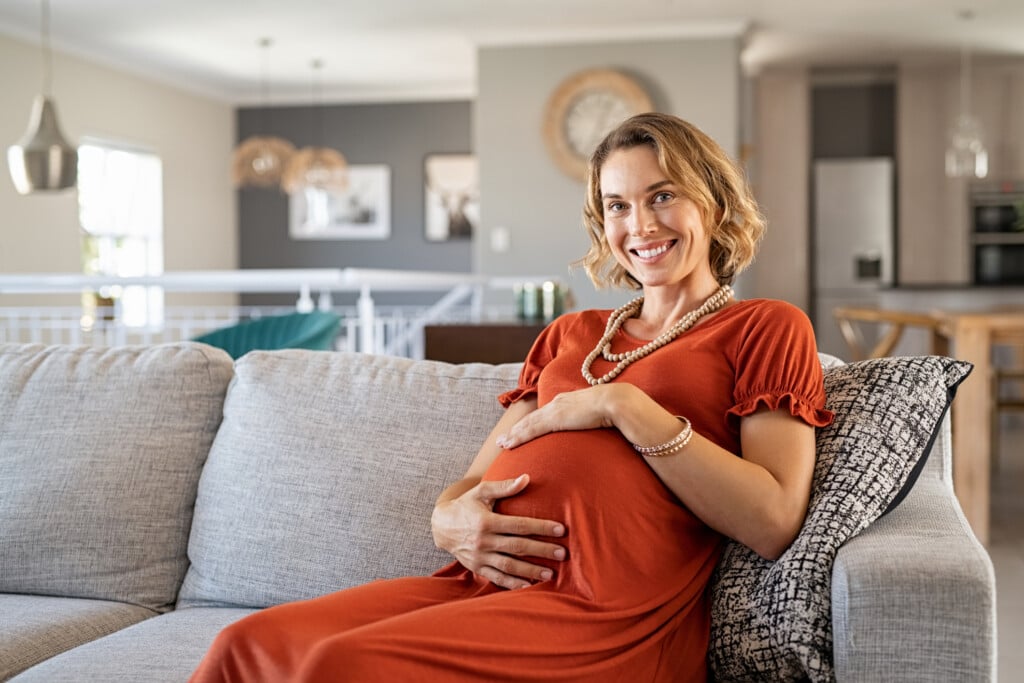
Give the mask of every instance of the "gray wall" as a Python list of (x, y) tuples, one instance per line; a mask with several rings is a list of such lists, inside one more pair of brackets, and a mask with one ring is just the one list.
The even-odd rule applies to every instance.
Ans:
[[(448, 102), (307, 107), (249, 108), (238, 111), (238, 140), (257, 134), (277, 134), (298, 146), (325, 145), (341, 151), (350, 164), (387, 164), (391, 172), (391, 237), (386, 240), (291, 240), (288, 234), (288, 197), (277, 190), (246, 188), (238, 191), (239, 239), (239, 268), (341, 267), (390, 268), (471, 272), (471, 242), (465, 239), (431, 243), (424, 238), (424, 157), (436, 153), (470, 153), (472, 149), (471, 103), (466, 101)], [(295, 297), (246, 297), (244, 302), (290, 302)], [(400, 297), (412, 304), (437, 299), (436, 294), (423, 298)], [(337, 295), (336, 303), (350, 303), (354, 296)], [(374, 298), (388, 304), (391, 297), (383, 294)]]
[[(607, 67), (627, 72), (645, 84), (658, 110), (674, 113), (697, 124), (735, 156), (740, 148), (740, 37), (712, 38), (481, 48), (478, 53), (478, 94), (475, 102), (418, 103), (324, 107), (322, 111), (323, 143), (341, 150), (352, 163), (386, 163), (392, 170), (392, 237), (386, 241), (292, 241), (287, 236), (287, 199), (278, 192), (248, 189), (239, 192), (239, 251), (241, 268), (354, 266), (466, 271), (501, 276), (557, 276), (569, 281), (580, 307), (615, 306), (631, 297), (632, 293), (596, 292), (583, 271), (568, 266), (585, 252), (588, 244), (580, 220), (584, 183), (564, 176), (548, 155), (542, 140), (543, 111), (549, 96), (565, 78), (586, 68)], [(480, 164), (481, 222), (473, 241), (433, 243), (423, 239), (423, 157), (434, 152), (476, 153)], [(239, 139), (264, 130), (283, 136), (299, 146), (316, 142), (318, 125), (309, 107), (272, 109), (266, 117), (257, 108), (239, 111)], [(504, 228), (511, 237), (508, 251), (493, 251), (490, 236), (493, 228)]]
[[(474, 146), (481, 165), (481, 233), (474, 241), (474, 271), (495, 275), (549, 274), (567, 278), (581, 307), (614, 306), (629, 298), (631, 294), (596, 292), (582, 269), (568, 270), (568, 265), (583, 255), (589, 245), (580, 221), (584, 184), (563, 174), (549, 157), (542, 140), (543, 111), (548, 97), (565, 78), (583, 69), (598, 67), (616, 68), (641, 80), (647, 87), (657, 109), (679, 115), (701, 127), (733, 155), (738, 153), (740, 126), (740, 39), (738, 37), (546, 46), (487, 47), (479, 51)], [(510, 248), (503, 253), (491, 249), (489, 233), (500, 226), (510, 232)]]

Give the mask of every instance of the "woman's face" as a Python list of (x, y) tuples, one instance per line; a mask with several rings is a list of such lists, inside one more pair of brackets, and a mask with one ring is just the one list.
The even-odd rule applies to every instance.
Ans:
[(700, 210), (660, 168), (655, 150), (646, 145), (615, 150), (608, 156), (600, 172), (600, 179), (605, 235), (610, 249), (619, 264), (636, 278), (645, 288), (678, 285), (690, 285), (702, 289), (717, 284), (709, 264), (710, 238)]

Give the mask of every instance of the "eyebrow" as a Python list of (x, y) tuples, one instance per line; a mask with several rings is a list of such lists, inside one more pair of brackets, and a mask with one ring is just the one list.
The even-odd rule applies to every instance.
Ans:
[[(648, 193), (665, 186), (675, 184), (670, 180), (666, 179), (666, 180), (659, 181), (645, 188), (643, 193)], [(605, 193), (601, 195), (603, 199), (612, 198), (621, 198), (621, 195), (614, 193)]]

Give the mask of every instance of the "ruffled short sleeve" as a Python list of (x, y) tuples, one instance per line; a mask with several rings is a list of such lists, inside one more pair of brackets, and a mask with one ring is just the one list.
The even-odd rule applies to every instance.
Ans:
[(766, 300), (748, 320), (747, 330), (741, 335), (736, 360), (736, 382), (734, 390), (734, 405), (728, 412), (729, 416), (737, 418), (749, 415), (762, 408), (774, 410), (786, 409), (794, 416), (815, 427), (824, 427), (832, 423), (833, 414), (825, 408), (823, 377), (812, 326), (803, 311), (785, 302)]

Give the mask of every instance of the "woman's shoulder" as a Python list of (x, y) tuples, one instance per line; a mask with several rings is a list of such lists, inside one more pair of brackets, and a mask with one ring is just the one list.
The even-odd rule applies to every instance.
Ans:
[(739, 300), (736, 305), (748, 307), (748, 310), (769, 313), (781, 313), (805, 315), (802, 309), (795, 305), (787, 301), (781, 299), (765, 298), (753, 298)]
[(733, 307), (737, 313), (744, 313), (746, 318), (778, 322), (783, 324), (798, 323), (810, 323), (807, 315), (802, 309), (791, 303), (780, 299), (756, 298), (738, 301)]
[(603, 311), (599, 309), (585, 309), (577, 311), (572, 311), (561, 314), (548, 323), (542, 332), (541, 337), (553, 342), (565, 337), (570, 336), (597, 327), (603, 329), (610, 311)]
[(582, 309), (580, 310), (567, 312), (557, 317), (550, 323), (549, 327), (560, 329), (568, 329), (582, 325), (588, 326), (597, 325), (604, 326), (611, 312), (610, 310), (600, 309)]

